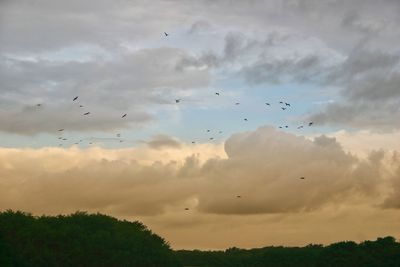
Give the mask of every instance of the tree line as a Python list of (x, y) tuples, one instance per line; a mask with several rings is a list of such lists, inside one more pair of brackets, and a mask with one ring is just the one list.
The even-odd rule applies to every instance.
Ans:
[(400, 243), (396, 242), (395, 238), (390, 236), (379, 238), (374, 241), (365, 241), (358, 244), (352, 241), (347, 241), (335, 243), (327, 246), (316, 244), (311, 244), (304, 247), (288, 247), (276, 246), (253, 249), (241, 249), (233, 247), (223, 251), (180, 250), (175, 252), (178, 257), (184, 266), (219, 267), (323, 267), (400, 267)]

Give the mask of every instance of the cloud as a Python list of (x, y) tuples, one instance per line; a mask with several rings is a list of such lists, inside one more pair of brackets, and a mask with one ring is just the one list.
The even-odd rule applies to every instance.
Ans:
[(179, 148), (181, 147), (181, 143), (177, 140), (169, 136), (165, 135), (156, 135), (150, 140), (145, 142), (150, 148), (154, 149), (173, 148)]
[[(24, 60), (6, 59), (0, 63), (0, 76), (3, 82), (0, 92), (2, 93), (0, 98), (4, 103), (0, 117), (0, 131), (28, 135), (46, 132), (52, 133), (56, 128), (63, 128), (74, 131), (109, 131), (114, 129), (129, 128), (134, 124), (140, 125), (154, 119), (153, 113), (167, 104), (173, 104), (175, 97), (188, 88), (194, 89), (207, 85), (209, 78), (207, 71), (195, 70), (187, 72), (184, 77), (175, 68), (176, 63), (184, 52), (178, 49), (165, 48), (145, 49), (124, 54), (123, 57), (108, 61), (68, 62), (57, 62), (46, 60), (41, 60), (32, 62)], [(91, 112), (90, 116), (81, 116), (87, 111)], [(78, 101), (72, 102), (74, 96), (79, 96)], [(37, 103), (43, 104), (39, 109), (35, 107)], [(124, 119), (120, 118), (125, 113), (129, 114)], [(153, 107), (153, 112), (148, 107)], [(78, 107), (83, 104), (83, 108)]]
[[(0, 166), (0, 204), (2, 209), (11, 208), (45, 213), (66, 212), (78, 210), (100, 211), (121, 216), (148, 215), (164, 214), (170, 209), (189, 207), (193, 210), (206, 214), (263, 214), (288, 213), (317, 210), (329, 205), (344, 205), (353, 201), (377, 199), (382, 181), (381, 169), (383, 156), (382, 152), (373, 152), (367, 159), (360, 159), (355, 156), (345, 152), (335, 139), (324, 136), (317, 137), (312, 141), (286, 133), (277, 131), (270, 127), (264, 127), (255, 131), (237, 134), (229, 138), (225, 144), (226, 157), (216, 157), (216, 153), (206, 152), (213, 146), (177, 144), (176, 140), (164, 136), (155, 138), (150, 144), (150, 149), (139, 148), (115, 150), (96, 148), (81, 150), (75, 147), (68, 149), (45, 148), (36, 150), (28, 149), (1, 149)], [(201, 161), (201, 154), (210, 155)]]

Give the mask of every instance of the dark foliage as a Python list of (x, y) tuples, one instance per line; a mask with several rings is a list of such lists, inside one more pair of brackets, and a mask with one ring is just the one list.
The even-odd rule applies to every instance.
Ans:
[(397, 243), (393, 237), (386, 237), (384, 238), (379, 238), (375, 241), (366, 241), (358, 244), (354, 242), (341, 242), (332, 244), (328, 246), (316, 245), (309, 245), (305, 247), (268, 247), (257, 249), (245, 249), (231, 248), (224, 251), (203, 251), (195, 250), (191, 251), (185, 250), (175, 251), (176, 254), (184, 266), (215, 267), (304, 267), (362, 267), (400, 267), (400, 243)]
[(99, 214), (88, 214), (81, 212), (66, 216), (49, 217), (49, 216), (34, 217), (29, 214), (19, 212), (8, 211), (0, 213), (0, 267), (65, 266), (105, 266), (109, 267), (114, 266), (160, 267), (181, 266), (167, 243), (160, 237), (154, 234), (139, 222), (121, 221), (111, 217)]

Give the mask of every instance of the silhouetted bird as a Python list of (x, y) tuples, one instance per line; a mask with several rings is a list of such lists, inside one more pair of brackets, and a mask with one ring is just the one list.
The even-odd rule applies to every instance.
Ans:
[(116, 136), (119, 137), (122, 135), (119, 133), (118, 132)]
[(207, 128), (207, 132), (210, 132), (209, 128), (208, 130)]
[(178, 103), (182, 100), (179, 99), (176, 99), (175, 102)]
[(123, 118), (127, 116), (127, 114), (125, 114), (121, 117)]
[(83, 105), (79, 105), (80, 109), (81, 108), (85, 107)]
[(300, 177), (300, 179), (304, 180), (306, 178), (304, 177)]
[(281, 101), (278, 102), (281, 104), (283, 104), (283, 102)]
[(290, 104), (285, 102), (286, 107), (287, 106), (292, 106)]
[(248, 121), (248, 119), (246, 118), (244, 118), (244, 121)]
[(313, 122), (309, 122), (308, 126), (312, 126), (313, 124)]
[(193, 144), (195, 144), (195, 141), (190, 142)]
[(287, 124), (285, 127), (286, 128), (288, 128)]
[(299, 126), (296, 128), (299, 129), (303, 128), (303, 125)]
[(214, 94), (219, 96), (220, 94), (217, 92)]
[(74, 101), (78, 99), (78, 96), (77, 96), (73, 98), (73, 102)]
[(169, 35), (169, 34), (165, 32), (164, 33), (166, 37)]
[(35, 106), (39, 107), (41, 106), (41, 105), (40, 103)]
[(286, 110), (286, 108), (285, 107), (281, 107), (282, 110)]
[(238, 198), (241, 198), (241, 196), (239, 195), (235, 196)]
[(214, 140), (214, 138), (212, 137), (210, 137), (209, 140)]
[(185, 208), (186, 211), (190, 210), (188, 209), (190, 208)]
[(60, 129), (57, 131), (61, 131), (59, 132), (64, 131), (64, 129)]
[(62, 140), (66, 141), (68, 139), (66, 138), (62, 138)]
[(282, 129), (282, 126), (279, 126), (280, 129)]
[(221, 131), (217, 132), (220, 134), (223, 132)]
[(270, 106), (270, 103), (266, 102), (268, 103), (264, 103), (269, 106)]
[(235, 105), (239, 105), (241, 103), (237, 102), (236, 101)]
[(90, 113), (91, 112), (87, 112), (82, 115), (89, 115)]

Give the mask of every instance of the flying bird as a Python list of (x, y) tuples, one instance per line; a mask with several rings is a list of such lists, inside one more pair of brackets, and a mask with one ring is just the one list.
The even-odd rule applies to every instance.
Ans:
[(80, 109), (81, 108), (85, 107), (83, 105), (79, 105)]
[(235, 196), (238, 198), (241, 198), (241, 196), (239, 195)]
[(299, 129), (303, 128), (303, 125), (299, 126), (296, 128)]
[(127, 114), (125, 114), (121, 117), (123, 118), (127, 116)]
[(278, 127), (281, 129), (284, 127), (280, 126)]
[(237, 102), (236, 101), (235, 105), (239, 105), (241, 103)]
[(248, 119), (246, 118), (244, 118), (244, 121), (248, 121)]
[(218, 133), (220, 134), (224, 131), (220, 131)]
[(122, 135), (119, 133), (118, 132), (116, 136), (119, 137)]
[(220, 94), (217, 92), (214, 94), (219, 96)]
[(195, 141), (190, 142), (193, 144), (195, 144)]
[(186, 211), (190, 210), (188, 209), (190, 208), (185, 208)]
[(73, 101), (76, 101), (78, 98), (78, 96), (77, 96), (73, 98)]
[(64, 129), (60, 129), (57, 131), (61, 131), (59, 132), (64, 131)]
[(175, 102), (178, 103), (182, 100), (180, 99), (175, 99)]
[(209, 140), (214, 140), (214, 138), (212, 137), (210, 137)]
[(288, 128), (287, 124), (285, 127), (286, 128)]
[(281, 101), (278, 102), (281, 104), (283, 104), (283, 102)]
[(35, 106), (39, 107), (41, 106), (41, 105), (40, 103)]
[(207, 128), (207, 132), (210, 132), (209, 128), (208, 130)]
[(308, 126), (312, 126), (314, 123), (313, 122), (309, 122)]
[(266, 102), (268, 103), (264, 103), (269, 106), (270, 106), (270, 103)]
[(82, 115), (89, 115), (90, 113), (91, 112), (87, 112)]
[(169, 35), (169, 34), (165, 32), (164, 33), (166, 37)]
[(300, 179), (304, 180), (306, 178), (304, 177), (300, 177)]
[(286, 110), (286, 108), (285, 107), (281, 107), (282, 110)]
[(285, 105), (287, 106), (291, 106), (290, 103), (286, 103), (285, 101)]

